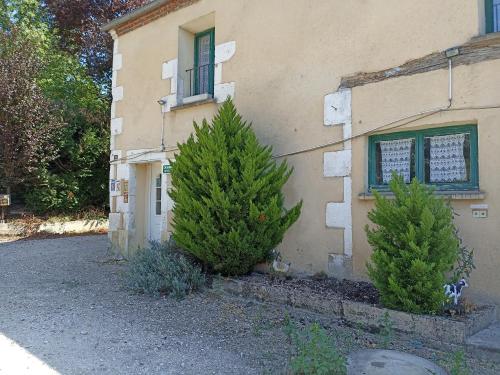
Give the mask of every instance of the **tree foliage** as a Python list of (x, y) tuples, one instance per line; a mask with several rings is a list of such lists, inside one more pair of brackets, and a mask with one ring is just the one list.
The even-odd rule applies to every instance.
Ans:
[(380, 293), (382, 303), (387, 307), (415, 313), (436, 313), (442, 308), (445, 297), (443, 290), (447, 275), (457, 260), (459, 251), (459, 242), (453, 220), (453, 210), (442, 198), (434, 196), (432, 189), (420, 183), (415, 178), (408, 186), (404, 183), (403, 178), (394, 173), (389, 187), (394, 194), (394, 199), (389, 199), (375, 192), (375, 207), (367, 216), (376, 226), (371, 229), (366, 227), (368, 241), (374, 250), (370, 262), (367, 266), (369, 275)]
[(45, 4), (51, 16), (51, 21), (61, 37), (59, 41), (61, 49), (69, 53), (78, 55), (92, 78), (102, 86), (109, 86), (112, 62), (112, 39), (108, 33), (101, 30), (102, 25), (109, 21), (135, 9), (149, 2), (149, 0), (73, 0), (70, 7), (67, 0), (45, 0)]
[(60, 109), (43, 95), (43, 91), (37, 81), (42, 69), (42, 62), (39, 58), (35, 49), (30, 41), (21, 37), (20, 32), (15, 28), (8, 31), (0, 30), (0, 177), (0, 187), (8, 191), (12, 188), (24, 183), (33, 183), (36, 179), (36, 173), (39, 169), (47, 167), (56, 157), (57, 150), (54, 141), (59, 139), (62, 122)]
[[(63, 125), (58, 133), (49, 137), (50, 141), (41, 154), (48, 157), (38, 162), (28, 164), (33, 167), (29, 170), (29, 184), (20, 185), (16, 192), (25, 192), (26, 204), (37, 212), (79, 210), (88, 206), (104, 206), (107, 201), (107, 185), (109, 162), (109, 112), (110, 100), (109, 93), (100, 81), (94, 80), (88, 72), (93, 69), (79, 53), (79, 47), (69, 48), (75, 42), (62, 30), (56, 28), (55, 17), (45, 1), (33, 0), (0, 0), (0, 27), (7, 42), (14, 43), (14, 35), (18, 44), (22, 44), (25, 51), (16, 52), (12, 50), (5, 52), (8, 57), (37, 67), (36, 74), (24, 74), (18, 69), (3, 78), (14, 82), (25, 77), (31, 77), (39, 99), (35, 101), (51, 109), (52, 116), (57, 114)], [(16, 103), (34, 103), (26, 93), (17, 92)], [(39, 128), (44, 124), (43, 116), (33, 111), (33, 120)], [(78, 1), (70, 6), (65, 2), (66, 12), (78, 12)], [(40, 153), (22, 138), (18, 142), (34, 153)], [(28, 176), (27, 170), (16, 169), (20, 176)], [(0, 106), (0, 116), (9, 116), (8, 112)], [(24, 159), (16, 156), (16, 163), (25, 165)], [(41, 137), (46, 133), (38, 131), (37, 136)], [(9, 135), (15, 138), (11, 128)], [(96, 49), (109, 47), (99, 45)], [(24, 104), (32, 109), (32, 104)], [(32, 143), (38, 138), (34, 137)]]
[(209, 125), (205, 119), (201, 125), (194, 124), (195, 131), (184, 144), (179, 145), (180, 152), (176, 157), (172, 170), (172, 187), (171, 196), (175, 203), (174, 210), (174, 238), (178, 244), (216, 272), (229, 275), (236, 275), (248, 273), (254, 265), (269, 258), (271, 250), (281, 242), (286, 231), (300, 216), (301, 202), (288, 211), (284, 207), (284, 198), (281, 190), (293, 171), (283, 162), (279, 165), (272, 159), (271, 148), (260, 145), (252, 129), (238, 114), (232, 102), (227, 100)]

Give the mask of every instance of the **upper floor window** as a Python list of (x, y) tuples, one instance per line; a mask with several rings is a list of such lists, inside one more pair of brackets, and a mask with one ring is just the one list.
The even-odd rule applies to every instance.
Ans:
[(485, 0), (486, 20), (486, 33), (500, 32), (500, 0)]
[(473, 125), (438, 128), (415, 131), (409, 131), (373, 136), (369, 137), (369, 179), (370, 189), (386, 190), (394, 171), (403, 177), (407, 184), (415, 177), (420, 181), (433, 186), (438, 190), (471, 190), (478, 189), (478, 164), (477, 127)]
[(206, 94), (213, 94), (214, 78), (214, 60), (215, 54), (214, 39), (215, 29), (211, 29), (195, 35), (195, 47), (194, 62), (192, 83), (194, 84), (192, 91), (193, 95)]

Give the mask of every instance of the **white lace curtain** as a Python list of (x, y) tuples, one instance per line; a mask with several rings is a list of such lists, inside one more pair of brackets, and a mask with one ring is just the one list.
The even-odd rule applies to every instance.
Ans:
[(382, 164), (382, 171), (383, 183), (386, 184), (391, 180), (393, 170), (404, 178), (405, 183), (410, 183), (411, 161), (411, 147), (414, 139), (410, 138), (408, 139), (401, 139), (389, 141), (380, 141)]
[(466, 163), (465, 164), (464, 150), (465, 134), (455, 134), (451, 135), (430, 137), (430, 182), (433, 183), (454, 182), (465, 181), (467, 178)]

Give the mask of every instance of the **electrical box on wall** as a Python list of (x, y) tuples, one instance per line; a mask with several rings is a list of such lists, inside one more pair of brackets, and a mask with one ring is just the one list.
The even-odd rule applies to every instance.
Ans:
[(472, 213), (472, 217), (477, 219), (486, 218), (488, 217), (488, 205), (484, 204), (479, 204), (477, 205), (471, 205)]

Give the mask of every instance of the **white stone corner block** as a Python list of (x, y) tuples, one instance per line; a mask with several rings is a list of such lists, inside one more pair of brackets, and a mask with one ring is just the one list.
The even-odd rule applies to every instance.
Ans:
[(170, 79), (177, 75), (177, 66), (178, 61), (177, 59), (173, 59), (162, 64), (162, 79)]
[(114, 135), (110, 135), (110, 151), (111, 151), (115, 150), (116, 146), (116, 137)]
[(109, 216), (109, 231), (115, 231), (121, 229), (122, 225), (122, 214), (120, 213), (110, 213)]
[(117, 87), (112, 88), (112, 93), (113, 101), (115, 101), (115, 102), (123, 100), (124, 92), (123, 87), (121, 86)]
[[(123, 213), (128, 213), (129, 211), (129, 204), (124, 202), (124, 197), (122, 196), (117, 196), (117, 211)], [(128, 215), (124, 215), (124, 224), (126, 225), (126, 216)], [(126, 226), (124, 227), (126, 228)]]
[(130, 175), (129, 169), (130, 170), (129, 164), (118, 164), (117, 167), (117, 178), (120, 179), (124, 179), (128, 180)]
[(350, 204), (344, 202), (340, 203), (328, 203), (326, 209), (326, 226), (330, 228), (345, 228), (349, 226), (351, 221), (350, 222), (351, 212), (351, 208)]
[(225, 101), (228, 97), (233, 98), (234, 98), (235, 88), (235, 82), (231, 82), (229, 83), (223, 83), (215, 85), (214, 86), (214, 97), (217, 103), (221, 103)]
[(114, 135), (118, 135), (122, 133), (123, 127), (123, 119), (121, 118), (115, 118), (111, 120), (111, 134)]
[(324, 125), (329, 126), (333, 125), (344, 124), (351, 121), (351, 89), (343, 89), (334, 93), (326, 95), (324, 99)]
[(342, 151), (332, 152), (328, 152), (324, 153), (324, 177), (343, 177), (351, 175), (351, 158), (352, 154), (351, 150), (344, 150)]
[(123, 59), (122, 54), (117, 53), (113, 55), (113, 71), (117, 71), (122, 69), (123, 61)]
[(215, 64), (217, 64), (228, 61), (229, 60), (234, 56), (236, 48), (236, 43), (235, 41), (231, 41), (215, 46)]

